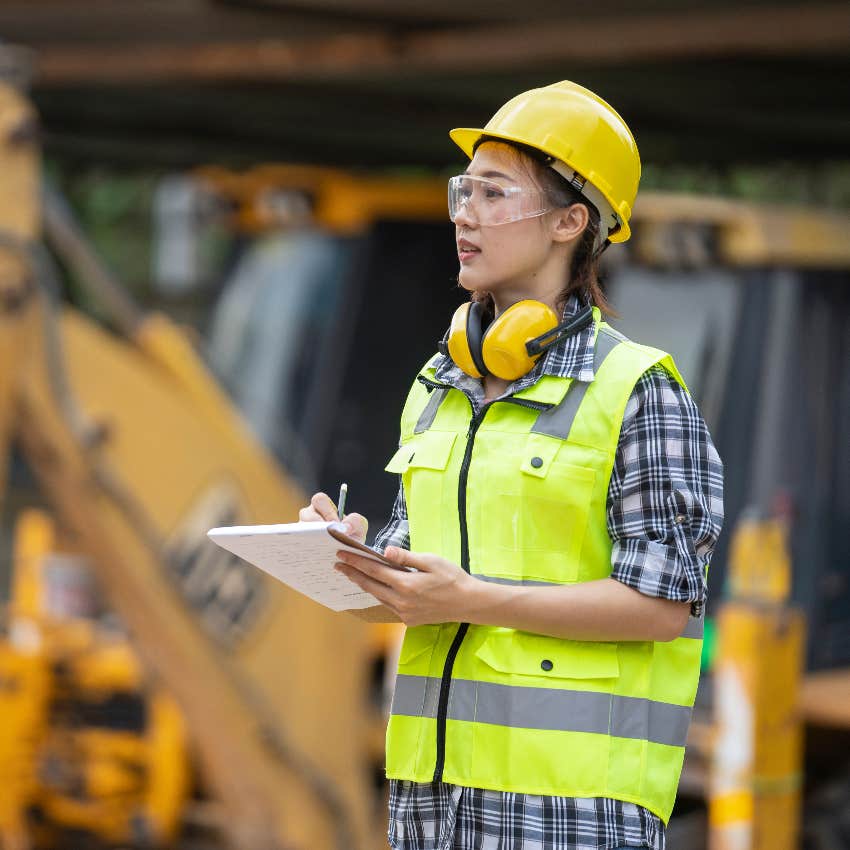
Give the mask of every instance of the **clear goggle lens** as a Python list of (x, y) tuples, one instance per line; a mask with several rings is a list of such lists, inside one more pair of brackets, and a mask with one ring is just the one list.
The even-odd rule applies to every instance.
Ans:
[(540, 216), (549, 211), (551, 207), (546, 206), (539, 190), (530, 187), (526, 188), (517, 186), (503, 185), (492, 180), (463, 174), (450, 178), (448, 184), (449, 217), (454, 222), (462, 209), (481, 226), (495, 226)]

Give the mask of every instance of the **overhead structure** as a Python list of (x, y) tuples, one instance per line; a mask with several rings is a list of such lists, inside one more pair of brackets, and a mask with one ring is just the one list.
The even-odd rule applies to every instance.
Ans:
[(352, 165), (407, 164), (442, 166), (456, 162), (456, 153), (445, 137), (445, 128), (488, 118), (497, 106), (518, 91), (566, 78), (582, 83), (614, 103), (634, 129), (646, 162), (728, 163), (845, 158), (850, 139), (850, 12), (846, 3), (775, 0), (656, 2), (648, 9), (628, 0), (613, 0), (602, 9), (587, 2), (503, 4), (488, 2), (410, 4), (347, 0), (194, 0), (69, 3), (58, 0), (7, 0), (0, 9), (0, 38), (32, 49), (32, 93), (48, 128), (47, 151), (96, 161), (131, 160), (181, 165), (212, 159), (247, 162), (267, 158)]

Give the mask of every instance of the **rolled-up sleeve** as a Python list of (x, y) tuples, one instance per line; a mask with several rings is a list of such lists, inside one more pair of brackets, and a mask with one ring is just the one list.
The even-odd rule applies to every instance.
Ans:
[(612, 577), (650, 596), (690, 602), (693, 616), (702, 616), (706, 595), (706, 570), (723, 522), (723, 466), (706, 426), (691, 396), (662, 366), (656, 366), (646, 372), (638, 382), (627, 404), (608, 493), (607, 511), (608, 531), (613, 542)]

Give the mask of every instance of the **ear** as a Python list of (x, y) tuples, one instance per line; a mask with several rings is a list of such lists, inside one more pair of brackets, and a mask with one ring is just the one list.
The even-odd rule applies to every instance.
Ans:
[(578, 239), (589, 224), (589, 215), (587, 207), (581, 203), (575, 203), (568, 207), (555, 210), (555, 216), (552, 222), (552, 237), (554, 242), (567, 243)]

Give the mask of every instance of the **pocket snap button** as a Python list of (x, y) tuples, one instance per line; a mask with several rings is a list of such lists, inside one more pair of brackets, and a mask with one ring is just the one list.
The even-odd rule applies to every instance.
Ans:
[(543, 464), (543, 459), (538, 456), (534, 456), (530, 461), (531, 466), (535, 468), (540, 468)]
[(547, 659), (541, 660), (541, 668), (545, 671), (549, 671), (553, 669), (553, 662)]

